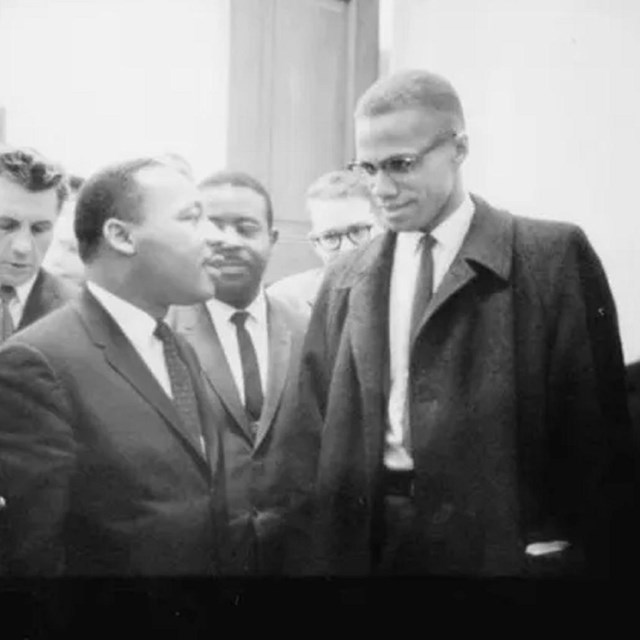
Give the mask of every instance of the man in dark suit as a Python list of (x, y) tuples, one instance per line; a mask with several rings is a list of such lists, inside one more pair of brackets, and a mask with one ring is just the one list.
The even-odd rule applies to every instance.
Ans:
[(51, 243), (54, 226), (68, 194), (65, 175), (61, 168), (30, 149), (1, 147), (0, 155), (0, 343), (16, 331), (21, 329), (60, 306), (74, 295), (75, 289), (41, 268), (44, 257)]
[(350, 166), (368, 181), (388, 231), (330, 268), (313, 312), (303, 355), (301, 425), (291, 458), (297, 460), (294, 489), (303, 494), (315, 484), (315, 518), (310, 531), (312, 552), (302, 571), (343, 574), (518, 576), (608, 574), (625, 525), (621, 510), (630, 497), (629, 425), (625, 404), (624, 373), (615, 307), (602, 266), (582, 231), (573, 225), (520, 218), (496, 209), (464, 190), (460, 168), (469, 150), (461, 105), (451, 83), (433, 73), (403, 72), (377, 82), (358, 101), (355, 124), (357, 160)]
[(7, 575), (211, 575), (217, 572), (225, 520), (223, 469), (217, 427), (205, 400), (197, 360), (187, 344), (177, 338), (162, 320), (170, 304), (187, 304), (208, 298), (214, 292), (211, 242), (213, 228), (204, 215), (195, 183), (175, 168), (153, 159), (139, 159), (107, 167), (88, 180), (78, 199), (75, 229), (88, 280), (79, 298), (10, 338), (0, 351), (0, 491), (3, 509), (0, 513), (0, 573)]
[(286, 509), (282, 502), (280, 462), (287, 452), (280, 445), (288, 430), (297, 428), (290, 415), (297, 395), (298, 365), (306, 317), (264, 293), (262, 279), (277, 236), (269, 194), (260, 183), (247, 174), (235, 172), (220, 172), (201, 182), (205, 212), (219, 231), (214, 246), (219, 263), (215, 298), (190, 308), (176, 308), (172, 323), (190, 342), (202, 363), (209, 384), (214, 412), (222, 425), (232, 548), (226, 572), (237, 575), (272, 575), (281, 572), (283, 542), (286, 530)]

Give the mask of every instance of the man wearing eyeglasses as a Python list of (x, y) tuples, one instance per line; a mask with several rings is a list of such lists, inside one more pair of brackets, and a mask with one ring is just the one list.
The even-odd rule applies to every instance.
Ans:
[(365, 243), (381, 230), (374, 215), (371, 196), (365, 182), (361, 181), (356, 173), (345, 170), (331, 171), (321, 176), (311, 184), (306, 193), (306, 207), (310, 217), (312, 226), (309, 238), (318, 257), (322, 260), (323, 266), (283, 278), (270, 286), (268, 290), (271, 295), (301, 312), (305, 317), (309, 316), (325, 272), (325, 267), (341, 255), (351, 251)]
[(626, 457), (630, 435), (624, 392), (624, 374), (615, 306), (600, 262), (582, 231), (574, 225), (525, 219), (497, 210), (465, 189), (461, 170), (469, 151), (462, 106), (450, 82), (427, 71), (408, 71), (379, 80), (359, 99), (355, 115), (356, 155), (350, 168), (367, 181), (388, 231), (329, 268), (312, 313), (303, 355), (301, 398), (302, 419), (296, 460), (307, 460), (316, 516), (309, 519), (310, 552), (302, 572), (337, 574), (514, 576), (608, 574), (621, 547), (619, 533), (623, 521), (612, 516), (627, 503), (631, 463)]

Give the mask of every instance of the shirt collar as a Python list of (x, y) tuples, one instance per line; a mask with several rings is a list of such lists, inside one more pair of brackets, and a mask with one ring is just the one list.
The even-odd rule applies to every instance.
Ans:
[(149, 343), (157, 325), (157, 320), (143, 310), (91, 281), (87, 281), (87, 287), (114, 319), (133, 345), (145, 345)]
[(468, 193), (465, 193), (463, 200), (457, 209), (435, 228), (431, 234), (439, 244), (446, 246), (460, 246), (470, 226), (474, 211), (474, 205)]
[(22, 284), (14, 287), (15, 288), (16, 296), (18, 302), (23, 308), (32, 290), (36, 280), (39, 274), (39, 269), (31, 278)]
[[(457, 209), (456, 209), (430, 233), (437, 243), (445, 247), (450, 246), (455, 248), (460, 246), (470, 226), (474, 211), (474, 205), (468, 193), (465, 193), (463, 200)], [(398, 232), (396, 243), (402, 252), (409, 251), (417, 251), (421, 239), (425, 233), (421, 231)]]
[[(248, 312), (250, 319), (256, 322), (261, 326), (266, 326), (267, 316), (267, 308), (266, 299), (263, 288), (261, 287), (256, 297), (244, 310)], [(207, 301), (206, 305), (215, 323), (216, 322), (229, 322), (232, 315), (239, 309), (213, 297)]]

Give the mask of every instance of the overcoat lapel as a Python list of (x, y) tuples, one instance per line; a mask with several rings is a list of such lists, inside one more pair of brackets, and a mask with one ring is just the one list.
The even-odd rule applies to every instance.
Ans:
[(459, 252), (430, 301), (414, 335), (413, 343), (432, 317), (454, 296), (478, 277), (482, 272), (478, 265), (496, 275), (503, 280), (508, 280), (511, 268), (513, 237), (513, 223), (509, 217), (489, 208), (482, 200), (473, 196), (475, 210), (471, 225)]
[(362, 422), (366, 428), (365, 437), (369, 462), (368, 468), (373, 469), (377, 462), (382, 444), (385, 424), (384, 418), (389, 386), (388, 327), (390, 278), (395, 242), (395, 234), (385, 233), (372, 241), (360, 257), (359, 261), (351, 276), (351, 290), (349, 296), (349, 334), (361, 397)]

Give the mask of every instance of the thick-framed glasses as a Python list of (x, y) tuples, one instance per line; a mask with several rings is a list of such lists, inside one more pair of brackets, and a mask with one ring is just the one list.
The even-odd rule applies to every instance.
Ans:
[(352, 225), (341, 231), (333, 231), (320, 234), (310, 234), (309, 237), (313, 243), (327, 251), (335, 251), (339, 250), (345, 237), (349, 240), (355, 248), (367, 241), (371, 236), (372, 225)]
[(458, 133), (454, 131), (450, 131), (437, 137), (431, 144), (415, 153), (390, 156), (377, 163), (365, 161), (353, 161), (348, 164), (347, 168), (355, 173), (363, 180), (370, 180), (375, 177), (378, 171), (382, 171), (388, 176), (392, 178), (401, 177), (410, 173), (422, 162), (427, 155), (451, 140), (457, 138)]

